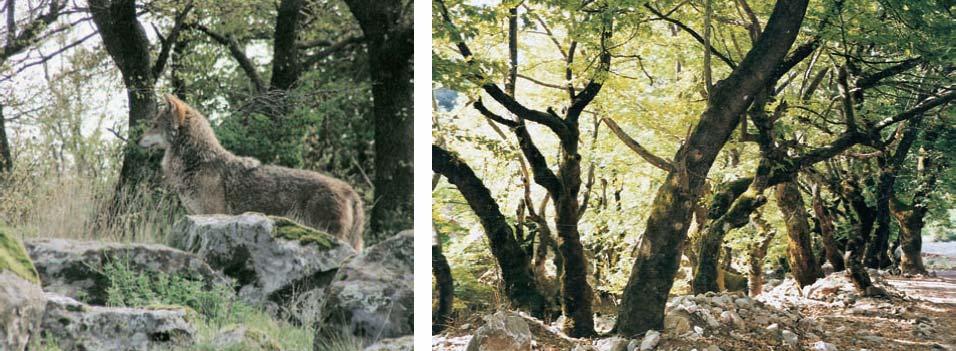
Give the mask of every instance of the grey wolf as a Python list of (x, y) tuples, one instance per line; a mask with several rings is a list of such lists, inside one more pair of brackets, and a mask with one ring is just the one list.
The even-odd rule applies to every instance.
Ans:
[(308, 226), (325, 231), (361, 250), (363, 243), (364, 210), (360, 197), (351, 186), (340, 180), (320, 173), (271, 165), (264, 165), (254, 158), (236, 156), (221, 146), (208, 120), (197, 111), (173, 95), (166, 94), (165, 105), (152, 120), (152, 124), (139, 141), (140, 147), (166, 150), (161, 164), (164, 181), (175, 191), (189, 214), (240, 214), (246, 212), (255, 212), (292, 218)]

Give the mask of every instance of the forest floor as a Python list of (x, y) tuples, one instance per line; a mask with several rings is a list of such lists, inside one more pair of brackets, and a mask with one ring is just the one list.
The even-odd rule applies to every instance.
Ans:
[[(739, 293), (675, 297), (668, 305), (668, 314), (689, 311), (690, 328), (678, 331), (665, 330), (655, 350), (831, 350), (910, 351), (933, 350), (956, 350), (956, 249), (956, 245), (947, 245), (942, 249), (936, 248), (923, 256), (936, 276), (897, 276), (871, 271), (874, 283), (890, 294), (884, 298), (865, 298), (857, 296), (848, 280), (840, 272), (834, 273), (812, 285), (799, 290), (789, 278), (752, 301)], [(558, 331), (555, 324), (550, 326), (526, 316), (531, 331), (535, 350), (617, 350), (606, 336), (590, 340), (569, 338)], [(433, 350), (464, 350), (471, 337), (483, 323), (479, 319), (470, 323), (452, 326), (445, 334), (433, 336)], [(730, 301), (741, 299), (750, 301), (745, 307), (725, 302), (727, 295)], [(790, 344), (785, 340), (788, 333), (797, 340)], [(638, 339), (623, 342), (636, 346), (642, 341)], [(731, 317), (725, 318), (725, 311), (738, 317), (737, 322)]]

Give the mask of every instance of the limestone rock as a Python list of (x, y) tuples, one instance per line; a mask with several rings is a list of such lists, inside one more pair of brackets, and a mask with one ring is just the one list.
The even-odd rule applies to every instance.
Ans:
[(643, 338), (639, 347), (639, 351), (647, 351), (654, 350), (657, 346), (660, 341), (661, 336), (660, 332), (653, 330), (648, 330), (645, 334)]
[(594, 345), (597, 350), (602, 351), (626, 351), (628, 344), (629, 340), (619, 337), (613, 337), (609, 338), (601, 339), (595, 341)]
[(191, 312), (185, 308), (166, 307), (146, 308), (135, 308), (91, 306), (77, 301), (71, 298), (53, 293), (46, 293), (46, 309), (43, 316), (41, 328), (45, 337), (52, 338), (62, 350), (100, 350), (104, 351), (119, 350), (176, 350), (194, 344), (196, 331), (189, 321)]
[(264, 305), (278, 315), (308, 324), (316, 321), (321, 314), (320, 308), (325, 299), (325, 289), (345, 260), (356, 254), (351, 246), (325, 233), (298, 224), (288, 219), (255, 213), (246, 213), (238, 216), (218, 215), (199, 215), (187, 216), (177, 223), (168, 240), (171, 246), (196, 254), (212, 267), (235, 279), (238, 285), (238, 296), (247, 303)]
[(528, 324), (524, 319), (509, 312), (497, 312), (487, 318), (486, 324), (478, 329), (466, 348), (467, 351), (531, 351), (532, 336)]
[(365, 348), (364, 351), (412, 351), (414, 348), (413, 336), (409, 335), (404, 337), (387, 339), (381, 340)]
[(134, 271), (161, 273), (192, 278), (210, 284), (231, 284), (230, 280), (220, 273), (215, 271), (200, 258), (185, 252), (157, 244), (128, 244), (111, 242), (81, 241), (61, 239), (37, 239), (25, 241), (25, 245), (38, 271), (44, 290), (77, 299), (81, 299), (93, 305), (105, 305), (107, 300), (106, 290), (109, 285), (106, 277), (103, 273), (103, 266), (112, 261), (121, 262)]
[(413, 334), (414, 305), (413, 300), (413, 277), (414, 235), (412, 231), (408, 230), (399, 233), (371, 247), (348, 261), (339, 269), (328, 288), (328, 296), (322, 308), (320, 322), (317, 327), (317, 335), (322, 335), (324, 329), (335, 331), (343, 328), (353, 335), (364, 338), (392, 338)]
[[(42, 291), (36, 282), (25, 279), (9, 270), (0, 270), (0, 350), (23, 351), (31, 340), (38, 337), (45, 304), (45, 298)], [(10, 252), (4, 252), (5, 248), (0, 248), (0, 257), (6, 257)]]
[(258, 330), (241, 325), (232, 324), (224, 327), (220, 330), (218, 335), (214, 338), (212, 344), (218, 349), (223, 350), (231, 348), (235, 348), (252, 351), (281, 351), (281, 346), (268, 335)]

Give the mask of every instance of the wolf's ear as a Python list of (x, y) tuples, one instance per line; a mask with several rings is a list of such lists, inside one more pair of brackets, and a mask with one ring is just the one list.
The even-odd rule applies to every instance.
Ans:
[(184, 125), (186, 117), (188, 106), (182, 101), (173, 95), (171, 94), (165, 94), (164, 97), (167, 103), (168, 107), (168, 112), (171, 117), (175, 117), (176, 126), (178, 127)]

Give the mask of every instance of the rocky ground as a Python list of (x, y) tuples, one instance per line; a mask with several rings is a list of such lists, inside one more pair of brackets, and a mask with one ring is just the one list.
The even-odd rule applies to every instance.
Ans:
[[(172, 231), (168, 245), (118, 243), (53, 239), (34, 239), (21, 243), (15, 235), (0, 229), (0, 350), (224, 350), (342, 349), (411, 350), (413, 310), (412, 270), (414, 234), (406, 230), (359, 252), (327, 234), (296, 224), (286, 219), (249, 213), (237, 216), (186, 216)], [(282, 346), (278, 339), (242, 320), (237, 324), (219, 326), (206, 320), (225, 313), (204, 309), (228, 303), (229, 307), (248, 306), (268, 319), (303, 327), (310, 335), (314, 329), (314, 345)], [(170, 296), (189, 305), (167, 304), (159, 301)], [(200, 335), (211, 326), (213, 335), (205, 340)], [(128, 279), (129, 285), (115, 283), (118, 278)], [(122, 273), (109, 273), (122, 266)]]
[[(649, 331), (643, 338), (630, 340), (613, 337), (603, 337), (590, 340), (567, 338), (554, 326), (549, 326), (525, 315), (510, 313), (484, 317), (488, 321), (460, 325), (441, 335), (433, 337), (433, 350), (597, 350), (604, 351), (659, 350), (874, 350), (956, 350), (956, 271), (942, 270), (929, 277), (892, 276), (883, 272), (871, 271), (874, 283), (890, 294), (884, 298), (865, 298), (858, 296), (843, 273), (834, 273), (801, 290), (788, 278), (755, 299), (739, 293), (729, 293), (673, 297), (667, 305), (664, 331)], [(523, 340), (526, 332), (529, 343), (505, 343), (500, 340)]]

